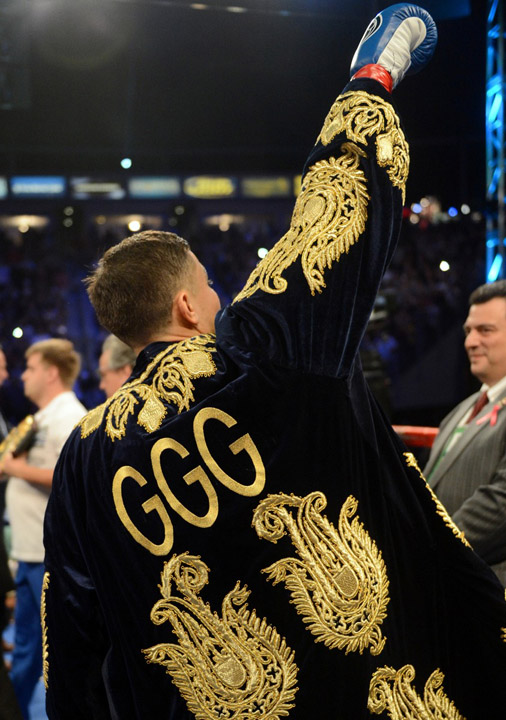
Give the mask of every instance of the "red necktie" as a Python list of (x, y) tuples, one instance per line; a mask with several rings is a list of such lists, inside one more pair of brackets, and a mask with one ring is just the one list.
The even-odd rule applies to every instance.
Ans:
[(489, 401), (488, 396), (486, 391), (479, 396), (474, 405), (471, 413), (469, 417), (466, 421), (466, 425), (467, 424), (478, 415), (481, 411), (487, 404)]

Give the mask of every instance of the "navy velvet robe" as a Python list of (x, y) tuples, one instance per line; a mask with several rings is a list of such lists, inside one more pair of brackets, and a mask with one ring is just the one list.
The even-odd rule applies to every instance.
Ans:
[(397, 239), (409, 162), (408, 148), (389, 94), (374, 80), (351, 81), (332, 108), (307, 163), (290, 230), (258, 266), (234, 303), (217, 315), (216, 336), (200, 336), (177, 344), (153, 343), (141, 352), (131, 380), (103, 405), (89, 413), (67, 442), (57, 467), (45, 524), (46, 576), (43, 599), (44, 659), (49, 718), (66, 720), (215, 718), (366, 719), (375, 714), (393, 718), (466, 718), (472, 720), (500, 717), (506, 706), (506, 607), (502, 590), (489, 568), (476, 556), (428, 488), (414, 460), (391, 429), (364, 383), (357, 352), (379, 285)]

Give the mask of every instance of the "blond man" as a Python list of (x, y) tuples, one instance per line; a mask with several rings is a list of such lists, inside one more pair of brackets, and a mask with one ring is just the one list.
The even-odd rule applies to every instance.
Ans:
[(24, 717), (29, 718), (29, 704), (42, 670), (42, 644), (40, 624), (40, 600), (42, 588), (44, 551), (43, 546), (43, 519), (52, 483), (54, 468), (65, 440), (86, 411), (72, 390), (80, 368), (80, 359), (71, 342), (64, 339), (48, 339), (33, 344), (26, 352), (26, 368), (22, 376), (25, 394), (38, 408), (35, 418), (36, 431), (32, 445), (26, 454), (19, 457), (6, 456), (2, 464), (2, 471), (10, 476), (6, 500), (12, 531), (12, 556), (18, 563), (16, 582), (17, 600), (15, 614), (16, 629), (12, 668), (12, 682)]

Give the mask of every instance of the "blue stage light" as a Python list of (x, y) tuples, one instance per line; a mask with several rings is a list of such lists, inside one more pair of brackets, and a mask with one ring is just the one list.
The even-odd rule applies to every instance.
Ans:
[(500, 271), (502, 266), (502, 255), (496, 255), (488, 272), (487, 282), (495, 282), (499, 276)]

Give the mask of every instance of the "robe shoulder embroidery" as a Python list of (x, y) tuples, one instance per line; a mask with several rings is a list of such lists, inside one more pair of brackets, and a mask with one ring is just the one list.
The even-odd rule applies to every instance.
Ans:
[(261, 501), (255, 510), (252, 524), (259, 536), (274, 543), (288, 533), (297, 553), (297, 557), (288, 557), (276, 562), (264, 570), (273, 584), (284, 582), (298, 613), (317, 642), (322, 642), (329, 648), (337, 648), (347, 653), (368, 649), (372, 655), (380, 655), (386, 640), (382, 635), (381, 625), (387, 613), (389, 580), (381, 553), (355, 514), (359, 503), (352, 495), (342, 505), (337, 530), (322, 513), (328, 502), (322, 492), (313, 492), (303, 498), (284, 494), (270, 495)]
[(105, 432), (112, 441), (124, 437), (129, 416), (134, 415), (139, 404), (137, 422), (148, 432), (153, 432), (159, 428), (167, 412), (167, 405), (174, 405), (178, 413), (188, 409), (194, 398), (194, 378), (209, 377), (215, 374), (216, 368), (212, 355), (215, 351), (214, 336), (208, 334), (182, 341), (165, 349), (157, 355), (139, 377), (124, 385), (105, 403), (91, 411), (80, 421), (81, 437), (85, 438), (100, 427), (105, 417)]
[(465, 720), (454, 705), (445, 694), (442, 687), (444, 675), (438, 668), (432, 673), (425, 684), (423, 698), (418, 695), (412, 685), (415, 678), (415, 668), (411, 665), (405, 665), (397, 671), (391, 667), (384, 667), (379, 669), (373, 674), (369, 690), (368, 708), (371, 713), (379, 715), (386, 711), (391, 720)]
[(208, 581), (209, 569), (199, 557), (185, 553), (174, 556), (164, 564), (160, 587), (162, 598), (152, 609), (151, 618), (154, 624), (159, 625), (169, 621), (178, 643), (162, 643), (144, 650), (147, 662), (163, 665), (197, 720), (213, 720), (218, 717), (233, 720), (250, 720), (254, 718), (276, 720), (289, 714), (297, 689), (298, 668), (294, 660), (294, 653), (274, 628), (247, 608), (246, 601), (249, 591), (238, 583), (223, 599), (221, 617), (200, 598), (199, 593)]
[(235, 298), (234, 303), (251, 296), (257, 289), (274, 295), (285, 292), (288, 284), (283, 272), (300, 258), (302, 270), (312, 295), (325, 289), (324, 272), (356, 243), (365, 229), (367, 218), (367, 206), (369, 199), (365, 175), (359, 164), (360, 157), (365, 156), (365, 152), (349, 141), (341, 146), (342, 155), (317, 162), (305, 175), (302, 188), (296, 202), (289, 230), (252, 272), (244, 288)]

